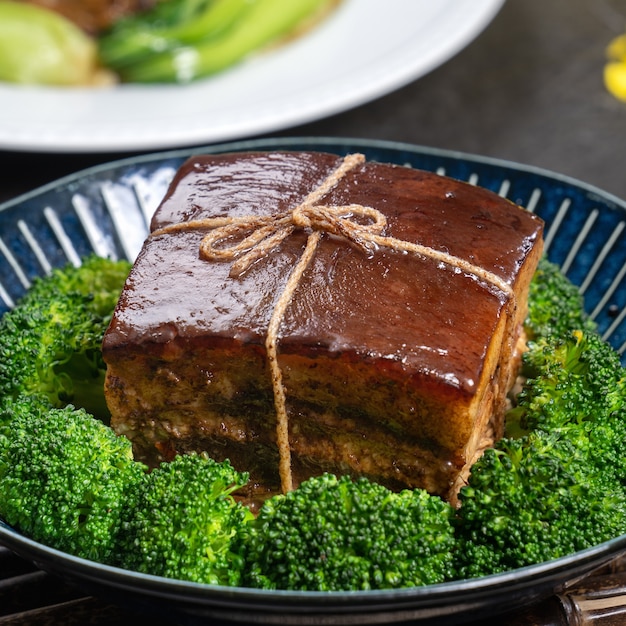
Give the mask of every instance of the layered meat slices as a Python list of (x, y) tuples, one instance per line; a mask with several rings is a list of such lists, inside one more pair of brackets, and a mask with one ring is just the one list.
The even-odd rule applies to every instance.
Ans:
[[(279, 465), (287, 454), (293, 486), (309, 476), (327, 472), (365, 476), (396, 489), (421, 487), (451, 499), (478, 452), (502, 434), (506, 395), (517, 375), (529, 284), (542, 250), (542, 220), (492, 192), (438, 175), (399, 166), (362, 161), (337, 176), (343, 157), (320, 153), (284, 152), (280, 153), (242, 153), (193, 157), (180, 168), (152, 222), (152, 229), (127, 282), (102, 346), (108, 367), (106, 391), (114, 429), (132, 439), (138, 457), (152, 465), (181, 453), (203, 450), (216, 459), (229, 459), (237, 469), (251, 472), (251, 501), (286, 487)], [(341, 218), (368, 223), (369, 216), (354, 218), (354, 207), (366, 207), (385, 217), (385, 227), (367, 246), (321, 228), (320, 240), (285, 304), (289, 276), (302, 257), (315, 226), (301, 223), (257, 258), (242, 273), (232, 274), (232, 259), (203, 259), (199, 244), (216, 224), (242, 223), (243, 234), (214, 244), (224, 250), (260, 229), (254, 216), (287, 216), (304, 201), (314, 205), (340, 207)], [(285, 402), (287, 449), (281, 448), (276, 400), (277, 387), (266, 345), (271, 319), (280, 300), (285, 306), (276, 326), (277, 366)]]

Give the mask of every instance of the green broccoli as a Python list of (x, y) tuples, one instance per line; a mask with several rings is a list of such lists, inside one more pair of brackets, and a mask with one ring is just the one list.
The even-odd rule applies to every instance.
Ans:
[(529, 341), (551, 335), (564, 336), (575, 330), (590, 331), (595, 330), (595, 324), (587, 315), (584, 310), (583, 299), (578, 287), (569, 280), (561, 271), (558, 265), (550, 261), (546, 257), (542, 257), (529, 288), (528, 306), (529, 310), (525, 328)]
[[(486, 452), (472, 468), (469, 483), (459, 494), (461, 506), (456, 519), (458, 577), (470, 577), (496, 573), (560, 557), (626, 533), (626, 373), (615, 350), (599, 336), (576, 308), (581, 301), (567, 285), (567, 279), (550, 271), (535, 276), (536, 289), (545, 280), (542, 299), (531, 311), (532, 322), (538, 330), (523, 357), (526, 380), (513, 408), (507, 415), (507, 436)], [(564, 319), (560, 321), (552, 314), (544, 315), (549, 309), (562, 312)]]
[(60, 409), (51, 408), (37, 398), (33, 401), (18, 400), (9, 407), (13, 417), (9, 423), (5, 420), (0, 439), (0, 516), (8, 523), (27, 536), (44, 544), (75, 555), (109, 564), (115, 555), (125, 495), (132, 486), (143, 479), (146, 467), (133, 460), (131, 444), (126, 438), (119, 437), (108, 427), (82, 410), (70, 406)]
[(15, 400), (22, 395), (43, 397), (54, 407), (60, 408), (70, 403), (82, 407), (97, 416), (106, 419), (108, 415), (103, 392), (103, 382), (106, 369), (101, 352), (101, 341), (130, 268), (128, 261), (113, 261), (93, 255), (86, 258), (80, 267), (67, 266), (53, 271), (51, 275), (36, 279), (30, 289), (14, 309), (6, 313), (0, 321), (0, 396), (3, 402)]
[(0, 475), (0, 516), (26, 535), (45, 544), (85, 558), (116, 565), (123, 561), (131, 568), (165, 576), (236, 585), (241, 558), (229, 551), (230, 536), (253, 514), (232, 499), (231, 492), (246, 482), (247, 476), (235, 472), (228, 463), (218, 464), (204, 457), (182, 457), (151, 472), (133, 458), (131, 442), (117, 435), (97, 417), (107, 418), (102, 381), (106, 370), (100, 345), (131, 264), (90, 256), (79, 267), (67, 266), (35, 281), (26, 296), (0, 322)]
[(242, 536), (245, 561), (244, 583), (255, 588), (329, 591), (408, 587), (443, 582), (450, 574), (452, 561), (453, 531), (451, 520), (453, 508), (437, 497), (420, 490), (407, 490), (397, 493), (364, 478), (356, 479), (326, 474), (306, 480), (294, 491), (268, 499), (262, 506), (256, 519)]
[(521, 438), (501, 440), (496, 448), (488, 449), (473, 467), (468, 485), (463, 487), (459, 495), (461, 505), (456, 517), (456, 565), (458, 578), (469, 578), (498, 573), (558, 558), (614, 538), (626, 532), (626, 497), (623, 490), (610, 485), (597, 467), (589, 463), (589, 455), (566, 438), (538, 431)]
[(610, 482), (615, 480), (626, 487), (626, 371), (622, 366), (617, 352), (595, 332), (587, 333), (577, 331), (568, 337), (551, 336), (535, 343), (524, 356), (525, 368), (531, 375), (516, 399), (517, 405), (507, 416), (509, 427), (515, 423), (517, 432), (545, 431), (567, 439), (579, 448), (587, 450), (588, 462), (597, 465)]
[(123, 537), (118, 547), (120, 565), (125, 568), (155, 575), (201, 583), (235, 585), (239, 583), (243, 560), (232, 548), (233, 539), (253, 517), (250, 511), (233, 498), (233, 492), (245, 485), (248, 480), (247, 474), (235, 471), (228, 461), (218, 463), (203, 454), (180, 455), (156, 468), (141, 482), (137, 483), (128, 497), (123, 525)]

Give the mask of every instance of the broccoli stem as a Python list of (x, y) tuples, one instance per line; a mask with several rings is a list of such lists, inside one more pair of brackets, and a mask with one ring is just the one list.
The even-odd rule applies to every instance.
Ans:
[(105, 378), (105, 371), (99, 371), (91, 377), (74, 378), (72, 382), (73, 388), (73, 392), (71, 404), (75, 406), (83, 409), (95, 418), (107, 425), (110, 425), (110, 414), (103, 391)]
[(200, 41), (192, 45), (184, 45), (147, 57), (139, 62), (120, 69), (122, 80), (132, 82), (186, 82), (218, 72), (238, 62), (255, 50), (267, 45), (290, 32), (306, 18), (325, 4), (329, 0), (300, 0), (296, 2), (289, 0), (256, 0), (241, 16), (223, 36)]

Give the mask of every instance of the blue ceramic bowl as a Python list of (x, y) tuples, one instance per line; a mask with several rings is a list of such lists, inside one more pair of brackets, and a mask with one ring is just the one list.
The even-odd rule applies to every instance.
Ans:
[[(432, 171), (486, 187), (535, 212), (546, 221), (546, 252), (579, 287), (584, 295), (587, 309), (603, 335), (624, 356), (626, 345), (626, 203), (595, 188), (563, 176), (502, 161), (394, 143), (347, 139), (296, 138), (248, 141), (150, 155), (92, 168), (31, 192), (0, 207), (0, 312), (9, 309), (28, 288), (34, 278), (68, 262), (79, 263), (82, 256), (91, 252), (110, 257), (134, 259), (148, 231), (148, 222), (176, 170), (190, 154), (253, 150), (316, 150), (336, 153), (363, 152), (369, 160), (401, 164)], [(170, 616), (179, 623), (340, 624), (388, 624), (405, 622), (460, 623), (525, 606), (557, 591), (567, 582), (595, 568), (626, 549), (626, 536), (564, 558), (500, 575), (411, 589), (340, 593), (272, 591), (222, 587), (175, 581), (117, 569), (73, 557), (30, 541), (0, 521), (0, 542), (46, 569), (112, 600)]]

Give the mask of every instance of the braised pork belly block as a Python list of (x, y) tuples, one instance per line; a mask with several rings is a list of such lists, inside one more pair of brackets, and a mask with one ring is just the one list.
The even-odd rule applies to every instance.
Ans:
[[(366, 476), (395, 489), (419, 487), (452, 500), (479, 451), (502, 434), (506, 396), (518, 372), (529, 284), (542, 251), (542, 220), (492, 192), (438, 175), (405, 167), (356, 160), (348, 164), (340, 156), (309, 152), (272, 152), (193, 157), (180, 168), (152, 221), (151, 233), (134, 265), (102, 344), (108, 369), (105, 390), (114, 429), (132, 440), (138, 458), (151, 465), (189, 451), (201, 451), (251, 473), (249, 499), (260, 499), (323, 472)], [(234, 270), (233, 259), (251, 250), (250, 265)], [(208, 234), (213, 257), (203, 254), (201, 244)], [(283, 228), (283, 236), (254, 244)], [(350, 237), (346, 223), (356, 224), (357, 234)], [(328, 226), (330, 211), (340, 226)]]

